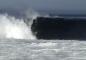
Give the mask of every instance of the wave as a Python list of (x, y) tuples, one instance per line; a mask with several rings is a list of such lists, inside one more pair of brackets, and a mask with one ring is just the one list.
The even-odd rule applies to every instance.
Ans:
[(9, 13), (0, 14), (0, 39), (6, 38), (7, 39), (22, 39), (35, 40), (40, 39), (38, 40), (42, 39), (47, 40), (45, 39), (49, 40), (53, 40), (52, 39), (56, 40), (60, 39), (58, 40), (85, 40), (86, 38), (86, 17), (73, 17), (57, 16), (50, 16), (46, 14), (40, 14), (34, 11), (35, 10), (30, 10), (30, 9), (24, 13), (26, 14), (24, 15), (22, 15), (21, 18), (16, 18), (15, 16), (11, 15), (7, 14)]

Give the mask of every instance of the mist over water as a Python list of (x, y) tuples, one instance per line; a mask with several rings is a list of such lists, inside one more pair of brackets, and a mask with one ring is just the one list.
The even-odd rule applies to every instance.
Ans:
[[(8, 15), (8, 14), (0, 14), (0, 38), (7, 38), (7, 39), (36, 39), (36, 37), (32, 34), (32, 32), (31, 32), (31, 24), (33, 23), (33, 19), (35, 19), (39, 15), (33, 12), (33, 11), (29, 11), (27, 12), (25, 19), (21, 18), (21, 19), (15, 18), (15, 17), (11, 16)], [(27, 21), (25, 22), (25, 21)], [(27, 23), (26, 23), (27, 22)]]

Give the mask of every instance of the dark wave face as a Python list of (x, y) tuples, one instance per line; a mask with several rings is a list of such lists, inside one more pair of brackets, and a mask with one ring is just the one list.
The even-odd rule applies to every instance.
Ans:
[(85, 40), (86, 38), (86, 19), (84, 18), (64, 18), (56, 17), (58, 18), (53, 17), (55, 18), (45, 17), (38, 17), (38, 18), (34, 20), (31, 28), (33, 33), (34, 34), (35, 34), (38, 39), (51, 39), (49, 40), (53, 39), (68, 40)]

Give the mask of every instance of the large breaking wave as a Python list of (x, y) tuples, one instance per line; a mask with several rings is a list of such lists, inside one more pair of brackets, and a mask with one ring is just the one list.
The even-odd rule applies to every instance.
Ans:
[(51, 40), (53, 39), (68, 40), (85, 40), (86, 38), (86, 17), (79, 16), (77, 17), (72, 17), (74, 16), (70, 17), (66, 16), (67, 17), (63, 16), (53, 16), (45, 15), (47, 14), (42, 15), (32, 10), (27, 10), (29, 11), (26, 11), (24, 16), (21, 16), (21, 18), (16, 18), (15, 16), (11, 15), (7, 14), (9, 13), (0, 14), (0, 39), (6, 38), (7, 39), (27, 39), (31, 40), (40, 39), (47, 39)]

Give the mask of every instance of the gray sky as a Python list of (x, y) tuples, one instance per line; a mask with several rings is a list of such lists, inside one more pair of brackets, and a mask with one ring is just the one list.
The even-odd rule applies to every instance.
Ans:
[(84, 10), (85, 12), (86, 8), (86, 0), (0, 0), (0, 8), (8, 8), (21, 9), (31, 8), (40, 10), (44, 9), (42, 10), (78, 10), (83, 11)]

